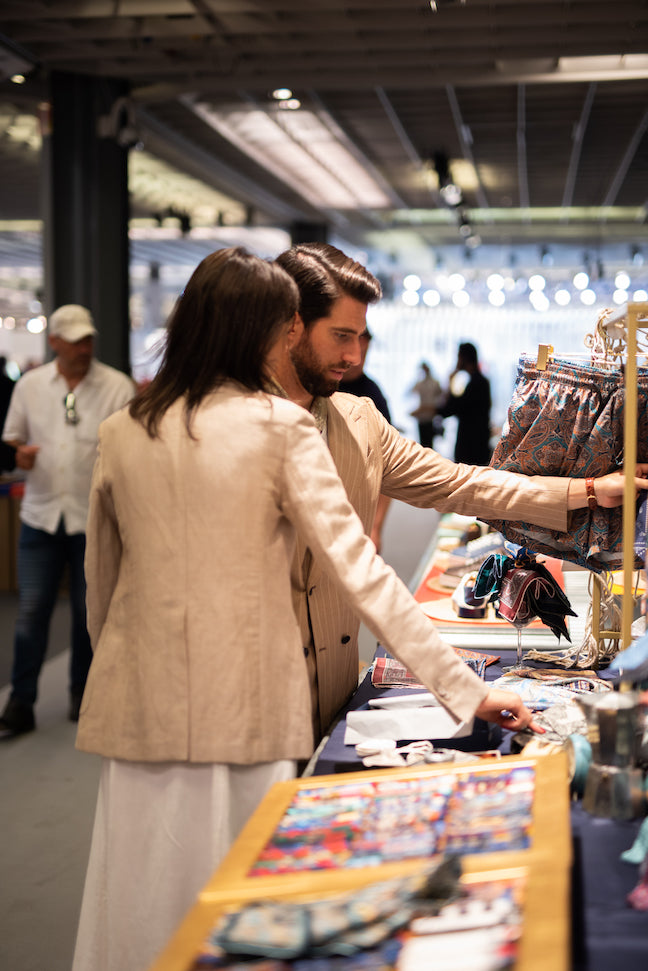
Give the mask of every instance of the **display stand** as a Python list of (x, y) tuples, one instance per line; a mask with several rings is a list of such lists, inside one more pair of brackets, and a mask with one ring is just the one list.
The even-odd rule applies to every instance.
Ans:
[(603, 337), (606, 353), (625, 361), (624, 456), (624, 472), (625, 476), (623, 514), (623, 586), (620, 631), (600, 629), (601, 606), (601, 585), (597, 578), (593, 591), (592, 622), (592, 635), (598, 646), (604, 639), (618, 639), (622, 650), (630, 646), (632, 639), (631, 632), (635, 600), (633, 596), (635, 564), (634, 549), (636, 491), (634, 485), (637, 456), (638, 386), (637, 374), (638, 331), (648, 329), (648, 303), (628, 303), (625, 310), (600, 322), (599, 330), (604, 332)]
[(199, 895), (199, 899), (150, 971), (187, 971), (222, 910), (259, 898), (312, 899), (356, 889), (371, 883), (420, 871), (427, 861), (420, 857), (358, 868), (350, 865), (333, 869), (312, 869), (281, 875), (250, 877), (250, 872), (298, 792), (318, 788), (325, 797), (333, 787), (391, 781), (427, 779), (470, 772), (487, 777), (512, 767), (532, 767), (534, 784), (530, 845), (526, 849), (468, 854), (461, 856), (465, 882), (517, 877), (525, 881), (522, 940), (516, 971), (566, 971), (569, 961), (569, 875), (571, 863), (571, 847), (566, 757), (562, 752), (535, 759), (508, 757), (491, 764), (481, 761), (401, 769), (385, 769), (310, 778), (275, 785), (257, 809), (218, 870)]

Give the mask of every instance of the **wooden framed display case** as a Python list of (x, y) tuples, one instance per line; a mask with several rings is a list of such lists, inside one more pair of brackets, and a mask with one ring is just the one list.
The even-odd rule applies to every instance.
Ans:
[[(461, 851), (463, 880), (468, 887), (472, 882), (518, 878), (524, 880), (523, 928), (516, 971), (539, 971), (548, 967), (555, 971), (566, 971), (569, 966), (570, 909), (569, 904), (569, 875), (571, 863), (571, 843), (569, 819), (569, 790), (566, 757), (560, 752), (533, 759), (511, 756), (497, 760), (483, 759), (397, 769), (383, 769), (314, 777), (276, 784), (266, 796), (160, 956), (149, 971), (188, 971), (222, 910), (260, 898), (312, 900), (366, 886), (371, 883), (419, 871), (428, 857), (417, 856), (364, 865), (358, 859), (324, 869), (304, 868), (290, 872), (254, 876), (250, 874), (288, 816), (288, 812), (305, 795), (324, 800), (335, 799), (343, 790), (358, 786), (368, 792), (372, 786), (406, 792), (408, 786), (442, 790), (448, 781), (460, 788), (469, 779), (479, 789), (522, 774), (532, 779), (532, 795), (525, 846), (491, 851), (483, 844), (478, 853)], [(472, 814), (478, 803), (473, 789), (462, 805)], [(452, 816), (446, 827), (452, 829)], [(446, 839), (442, 835), (440, 851)]]

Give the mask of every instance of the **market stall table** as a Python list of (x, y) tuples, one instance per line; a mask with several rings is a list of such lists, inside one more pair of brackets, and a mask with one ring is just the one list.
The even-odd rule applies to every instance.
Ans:
[[(645, 971), (648, 966), (648, 915), (631, 909), (625, 899), (638, 880), (638, 867), (620, 861), (620, 854), (632, 845), (641, 821), (620, 822), (589, 816), (577, 802), (570, 805), (564, 752), (531, 759), (543, 781), (535, 809), (533, 847), (521, 852), (463, 856), (467, 879), (488, 870), (522, 873), (529, 882), (524, 910), (523, 945), (515, 971), (618, 971)], [(504, 757), (490, 762), (486, 760), (399, 769), (365, 769), (353, 745), (344, 745), (346, 714), (368, 707), (369, 698), (402, 693), (410, 689), (375, 687), (367, 670), (350, 702), (311, 760), (303, 779), (275, 786), (260, 806), (178, 930), (150, 971), (189, 971), (192, 960), (222, 910), (261, 897), (300, 897), (358, 887), (382, 874), (404, 873), (422, 865), (421, 859), (387, 863), (371, 867), (249, 875), (296, 791), (303, 786), (343, 786), (345, 780), (385, 778), (402, 775), (448, 772), (448, 764), (458, 771), (470, 766), (506, 765), (525, 756), (506, 757), (511, 749), (511, 733), (477, 720), (468, 738), (434, 739), (436, 746), (463, 750), (466, 754), (495, 749)], [(486, 681), (494, 680), (515, 657), (515, 638), (510, 627), (490, 624), (455, 623), (451, 617), (442, 628), (443, 636), (456, 647), (500, 656), (485, 668)], [(580, 614), (570, 627), (576, 644), (582, 636), (587, 592), (587, 574), (578, 570), (566, 574), (566, 590)], [(429, 579), (436, 547), (431, 548), (411, 586), (419, 599), (428, 595), (421, 587)], [(528, 636), (526, 648), (555, 646), (555, 638), (537, 626)], [(376, 657), (385, 655), (378, 645)]]

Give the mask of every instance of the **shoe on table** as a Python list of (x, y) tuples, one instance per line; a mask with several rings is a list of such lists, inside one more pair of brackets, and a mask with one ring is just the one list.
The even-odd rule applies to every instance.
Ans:
[(83, 696), (83, 692), (72, 691), (70, 694), (69, 710), (68, 715), (70, 721), (74, 722), (78, 722), (79, 718), (80, 708)]
[(0, 739), (8, 739), (35, 730), (35, 720), (33, 706), (18, 699), (10, 699), (7, 704), (0, 718)]

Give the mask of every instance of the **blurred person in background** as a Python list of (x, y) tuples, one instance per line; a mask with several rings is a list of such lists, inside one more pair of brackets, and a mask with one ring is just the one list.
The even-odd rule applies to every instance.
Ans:
[(92, 655), (86, 624), (86, 588), (83, 568), (88, 500), (100, 422), (129, 401), (134, 392), (134, 385), (127, 375), (94, 359), (95, 328), (89, 311), (78, 304), (60, 306), (48, 320), (48, 342), (56, 358), (23, 374), (15, 385), (4, 427), (3, 438), (15, 451), (16, 467), (25, 473), (25, 490), (20, 512), (21, 525), (18, 547), (19, 606), (14, 636), (14, 649), (10, 697), (0, 719), (0, 738), (10, 738), (35, 729), (34, 705), (37, 699), (39, 678), (47, 648), (50, 622), (66, 566), (68, 570), (71, 617), (71, 651), (69, 677), (69, 719), (76, 722)]
[(410, 392), (418, 394), (420, 401), (419, 406), (410, 414), (417, 420), (420, 444), (426, 447), (433, 447), (434, 439), (437, 435), (443, 435), (443, 422), (438, 413), (438, 407), (444, 396), (440, 384), (432, 374), (430, 367), (426, 362), (422, 362), (420, 366), (422, 377), (412, 388)]
[[(0, 355), (0, 435), (1, 435), (11, 398), (15, 385), (15, 383), (7, 373), (6, 367), (7, 363), (7, 359), (5, 355)], [(0, 445), (0, 473), (15, 470), (15, 464), (16, 448), (1, 440)]]
[(455, 369), (450, 375), (445, 400), (438, 409), (440, 414), (444, 417), (456, 416), (458, 420), (454, 458), (456, 462), (484, 466), (489, 464), (492, 450), (490, 446), (491, 430), (490, 422), (491, 402), (490, 382), (483, 374), (480, 367), (477, 350), (474, 344), (466, 342), (459, 344)]

